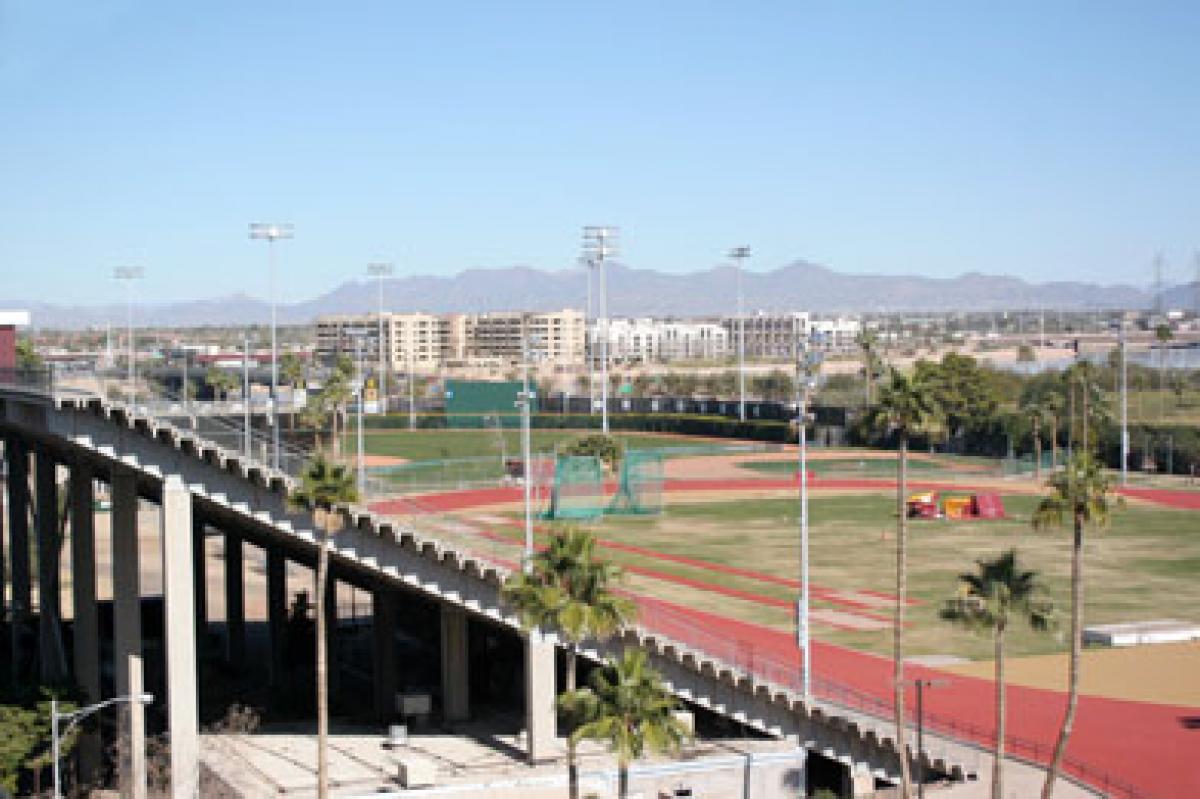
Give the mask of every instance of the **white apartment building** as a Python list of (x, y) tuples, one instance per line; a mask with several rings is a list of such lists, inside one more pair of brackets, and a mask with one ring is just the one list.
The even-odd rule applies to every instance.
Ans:
[[(809, 312), (796, 312), (771, 314), (760, 312), (744, 317), (745, 352), (747, 359), (795, 359), (797, 342), (803, 338), (820, 337), (825, 345), (834, 348), (852, 347), (861, 329), (859, 320), (846, 317), (823, 319), (814, 318)], [(738, 331), (738, 317), (727, 317), (721, 320), (729, 338), (729, 345), (732, 352), (737, 353)]]
[[(689, 359), (716, 359), (729, 355), (729, 340), (726, 330), (715, 321), (662, 320), (649, 318), (616, 318), (610, 320), (608, 328), (609, 356), (612, 360), (630, 363), (666, 362)], [(599, 358), (604, 327), (600, 321), (594, 319), (589, 328), (591, 347), (594, 357)]]
[(837, 317), (830, 319), (812, 319), (809, 325), (810, 333), (820, 336), (828, 346), (835, 348), (846, 348), (856, 346), (856, 340), (863, 327), (859, 320), (846, 317)]

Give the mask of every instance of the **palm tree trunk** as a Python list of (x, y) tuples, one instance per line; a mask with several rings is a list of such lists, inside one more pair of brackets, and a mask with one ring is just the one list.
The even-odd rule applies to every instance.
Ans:
[(621, 759), (618, 765), (618, 795), (619, 799), (628, 799), (628, 763)]
[(329, 555), (328, 551), (332, 522), (327, 518), (322, 527), (323, 534), (318, 559), (316, 594), (316, 670), (317, 716), (318, 736), (317, 791), (319, 799), (325, 799), (328, 795), (328, 762), (327, 758), (328, 736), (328, 699), (326, 621), (325, 605), (328, 600), (326, 587), (329, 564)]
[(1052, 416), (1051, 425), (1051, 432), (1052, 461), (1051, 466), (1052, 471), (1057, 468), (1058, 458), (1058, 416), (1056, 414)]
[[(572, 734), (573, 730), (569, 730), (567, 742), (568, 779), (569, 799), (578, 799), (579, 793), (576, 742)], [(565, 690), (569, 693), (574, 691), (576, 687), (576, 678), (577, 660), (573, 643), (566, 648)], [(568, 723), (573, 725), (574, 719), (569, 718)]]
[(907, 458), (908, 440), (907, 433), (902, 433), (899, 438), (897, 500), (898, 522), (896, 548), (896, 598), (893, 636), (894, 650), (893, 656), (894, 708), (896, 731), (896, 745), (900, 757), (901, 777), (901, 796), (906, 799), (911, 795), (911, 784), (908, 752), (906, 742), (905, 711), (904, 701), (905, 695), (903, 652), (903, 632), (907, 585), (906, 574), (907, 542)]
[(995, 649), (996, 730), (996, 736), (994, 752), (994, 763), (992, 783), (992, 799), (1003, 799), (1003, 781), (1002, 772), (1005, 753), (1006, 717), (1006, 701), (1004, 659), (1005, 626), (1002, 621), (996, 628), (994, 641)]
[(1038, 421), (1035, 417), (1033, 424), (1033, 436), (1035, 455), (1035, 479), (1040, 483), (1042, 477), (1041, 466), (1041, 457), (1042, 449), (1040, 433), (1040, 426)]
[(332, 439), (332, 447), (335, 460), (340, 460), (342, 449), (342, 445), (339, 427), (339, 411), (336, 407), (332, 412), (331, 417)]
[(1083, 594), (1083, 552), (1082, 548), (1083, 520), (1080, 514), (1076, 513), (1074, 519), (1074, 534), (1072, 558), (1072, 599), (1070, 628), (1071, 642), (1067, 707), (1042, 792), (1042, 799), (1052, 798), (1054, 784), (1061, 765), (1072, 729), (1078, 698), (1081, 645), (1081, 629)]

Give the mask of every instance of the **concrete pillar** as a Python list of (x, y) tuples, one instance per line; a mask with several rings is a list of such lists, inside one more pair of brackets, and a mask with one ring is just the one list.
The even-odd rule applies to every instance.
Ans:
[(553, 642), (535, 630), (525, 637), (526, 693), (526, 720), (527, 754), (530, 763), (534, 764), (557, 756), (555, 699), (556, 695), (555, 674), (555, 648)]
[(53, 458), (44, 450), (38, 450), (35, 461), (36, 515), (38, 590), (38, 662), (40, 679), (45, 683), (60, 683), (67, 677), (67, 662), (60, 621), (61, 617), (60, 577), (61, 551), (59, 544), (60, 533), (57, 476), (57, 466)]
[[(135, 473), (127, 469), (115, 468), (112, 477), (112, 546), (113, 614), (114, 618), (113, 643), (114, 679), (116, 696), (129, 696), (142, 692), (142, 633), (140, 602), (138, 520), (138, 498)], [(119, 736), (128, 743), (127, 759), (120, 769), (120, 793), (123, 798), (142, 799), (146, 796), (145, 777), (145, 726), (143, 705), (135, 702), (122, 704)]]
[(377, 717), (382, 721), (388, 721), (395, 717), (396, 709), (397, 675), (395, 632), (397, 598), (395, 593), (385, 588), (380, 588), (373, 593), (373, 616), (372, 620), (373, 648), (375, 669), (374, 682), (376, 689), (375, 705)]
[(243, 542), (241, 536), (235, 533), (225, 533), (225, 597), (226, 619), (226, 655), (229, 663), (237, 667), (244, 663), (245, 653), (244, 580), (243, 553)]
[(193, 514), (192, 525), (192, 556), (195, 622), (198, 642), (202, 642), (206, 637), (208, 630), (207, 603), (207, 587), (206, 526), (200, 518)]
[(199, 744), (193, 572), (193, 535), (192, 496), (179, 477), (171, 476), (163, 482), (161, 514), (166, 677), (170, 742), (171, 796), (175, 799), (194, 799), (199, 793)]
[(13, 682), (21, 682), (27, 675), (25, 668), (26, 659), (21, 649), (31, 610), (31, 596), (29, 544), (29, 521), (30, 499), (28, 472), (28, 451), (24, 443), (15, 439), (9, 439), (6, 446), (9, 534), (12, 588), (10, 613), (11, 673)]
[[(100, 653), (96, 585), (94, 512), (94, 475), (89, 465), (80, 462), (72, 467), (70, 485), (70, 529), (73, 617), (73, 664), (75, 680), (81, 691), (84, 704), (91, 704), (101, 700), (100, 667)], [(101, 746), (98, 734), (90, 731), (81, 736), (78, 744), (80, 773), (88, 782), (100, 764)]]
[(468, 619), (464, 609), (443, 603), (441, 610), (441, 676), (443, 719), (448, 722), (463, 721), (469, 719), (469, 706)]
[(327, 579), (325, 608), (328, 680), (328, 691), (330, 706), (334, 707), (338, 700), (340, 685), (340, 670), (338, 646), (338, 605), (337, 582), (335, 571), (331, 562)]
[(287, 669), (285, 658), (285, 645), (287, 622), (286, 561), (282, 548), (277, 546), (269, 546), (266, 553), (267, 567), (267, 602), (271, 675), (272, 685), (282, 685)]
[(873, 774), (866, 770), (860, 770), (850, 763), (843, 767), (843, 789), (840, 795), (857, 799), (864, 797), (873, 797), (875, 793), (875, 780)]

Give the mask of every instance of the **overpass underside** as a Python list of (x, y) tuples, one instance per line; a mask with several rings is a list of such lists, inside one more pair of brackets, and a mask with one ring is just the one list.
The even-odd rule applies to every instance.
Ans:
[[(314, 692), (311, 667), (313, 571), (320, 541), (310, 516), (289, 506), (287, 477), (167, 424), (136, 416), (96, 398), (63, 398), (0, 389), (0, 426), (7, 469), (6, 516), (11, 631), (8, 661), (14, 679), (74, 680), (87, 702), (152, 688), (157, 695), (150, 721), (170, 734), (170, 787), (174, 796), (199, 795), (198, 734), (202, 716), (220, 715), (225, 699), (248, 698), (279, 717), (302, 709)], [(380, 725), (408, 718), (452, 725), (492, 713), (498, 718), (514, 718), (526, 758), (533, 764), (559, 754), (554, 708), (557, 642), (552, 634), (523, 631), (499, 600), (504, 572), (395, 521), (348, 506), (337, 510), (345, 523), (331, 541), (330, 589), (352, 601), (328, 604), (329, 686), (334, 712)], [(807, 705), (788, 691), (640, 627), (613, 640), (583, 647), (583, 655), (597, 661), (630, 645), (643, 646), (674, 692), (702, 715), (710, 713), (774, 739), (787, 739), (842, 766), (847, 794), (896, 778), (900, 759), (891, 740), (824, 705)], [(62, 643), (59, 591), (37, 589), (56, 585), (60, 495), (67, 520), (70, 573), (70, 647)], [(101, 765), (99, 738), (90, 734), (81, 741), (78, 765), (85, 774)], [(142, 780), (146, 764), (138, 752), (119, 770), (127, 794)], [(144, 732), (146, 720), (137, 706), (121, 711), (121, 732)], [(103, 622), (97, 585), (111, 584), (111, 633)], [(161, 603), (146, 602), (151, 572), (160, 573)], [(951, 763), (926, 762), (927, 770), (962, 775)], [(98, 490), (109, 498), (112, 509), (96, 511)], [(209, 608), (223, 607), (219, 624)], [(371, 612), (356, 614), (359, 599)], [(97, 551), (112, 553), (105, 564)]]

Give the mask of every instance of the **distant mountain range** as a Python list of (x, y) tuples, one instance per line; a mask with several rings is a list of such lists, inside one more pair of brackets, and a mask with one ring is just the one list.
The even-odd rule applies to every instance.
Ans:
[[(1068, 282), (1029, 283), (1019, 278), (969, 273), (953, 278), (846, 274), (801, 260), (769, 272), (746, 272), (743, 279), (746, 311), (808, 310), (820, 313), (1026, 309), (1064, 309), (1145, 308), (1153, 304), (1153, 294), (1135, 286)], [(398, 311), (422, 310), (431, 312), (582, 308), (586, 298), (586, 278), (583, 270), (548, 271), (519, 267), (468, 270), (449, 277), (418, 276), (389, 279), (384, 284), (385, 308)], [(611, 264), (608, 273), (611, 315), (695, 316), (728, 314), (734, 310), (735, 272), (730, 266), (683, 274), (672, 274)], [(139, 306), (135, 316), (137, 325), (198, 327), (207, 325), (226, 326), (270, 321), (269, 304), (243, 294), (219, 298)], [(373, 281), (350, 281), (312, 300), (278, 307), (280, 322), (305, 324), (322, 314), (371, 311), (377, 307), (377, 287)], [(125, 306), (65, 306), (21, 301), (0, 302), (0, 307), (29, 308), (38, 327), (85, 329), (124, 322)], [(1166, 307), (1193, 307), (1196, 287), (1188, 283), (1163, 291)]]

